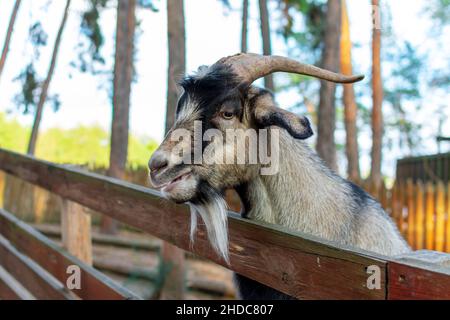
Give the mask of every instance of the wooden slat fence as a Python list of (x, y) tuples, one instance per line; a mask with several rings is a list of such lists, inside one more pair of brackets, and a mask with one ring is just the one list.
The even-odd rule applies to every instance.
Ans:
[(383, 184), (379, 189), (364, 183), (363, 187), (367, 190), (376, 198), (380, 201), (385, 209), (391, 216), (396, 223), (399, 229), (412, 248), (417, 250), (422, 249), (434, 250), (444, 252), (450, 252), (450, 181), (445, 185), (442, 181), (434, 182), (423, 182), (420, 180), (414, 181), (410, 179), (404, 181), (396, 182), (391, 189), (385, 188)]

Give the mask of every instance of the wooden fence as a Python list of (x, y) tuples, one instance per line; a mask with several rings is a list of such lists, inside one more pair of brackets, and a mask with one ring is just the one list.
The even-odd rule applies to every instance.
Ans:
[[(430, 263), (415, 255), (400, 259), (389, 258), (360, 250), (339, 245), (302, 233), (289, 231), (278, 226), (270, 225), (244, 219), (233, 213), (229, 213), (230, 264), (225, 263), (211, 248), (203, 226), (199, 226), (194, 246), (190, 243), (189, 234), (190, 223), (188, 208), (183, 205), (177, 205), (162, 199), (159, 193), (149, 189), (107, 177), (59, 165), (0, 149), (0, 169), (61, 196), (67, 201), (73, 201), (158, 237), (190, 252), (213, 261), (243, 275), (297, 298), (306, 299), (404, 299), (413, 298), (450, 299), (450, 271), (440, 264)], [(445, 264), (450, 260), (447, 255), (436, 253), (428, 253)], [(372, 287), (369, 283), (374, 274), (379, 280), (379, 286)]]
[(405, 158), (397, 160), (396, 179), (398, 181), (406, 181), (407, 179), (411, 179), (415, 182), (419, 180), (424, 181), (431, 181), (435, 182), (442, 181), (446, 183), (450, 181), (450, 152), (448, 153), (443, 153), (432, 155)]
[(444, 184), (441, 180), (436, 183), (429, 181), (424, 183), (420, 180), (414, 181), (410, 179), (404, 181), (397, 181), (391, 189), (387, 189), (383, 184), (378, 188), (367, 184), (363, 186), (377, 199), (378, 199), (384, 208), (391, 216), (396, 223), (401, 233), (412, 247), (417, 250), (423, 249), (434, 250), (444, 252), (450, 252), (450, 182)]

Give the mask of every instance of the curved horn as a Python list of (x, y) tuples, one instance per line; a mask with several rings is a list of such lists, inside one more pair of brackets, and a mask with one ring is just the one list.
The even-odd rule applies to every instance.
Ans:
[(244, 82), (252, 83), (256, 80), (269, 74), (276, 72), (283, 72), (294, 73), (312, 76), (318, 78), (338, 83), (351, 83), (359, 81), (363, 79), (365, 75), (352, 75), (348, 76), (332, 72), (312, 65), (301, 63), (292, 59), (280, 56), (266, 56), (249, 53), (240, 53), (235, 55), (226, 57), (219, 60), (216, 65), (224, 64), (232, 68), (235, 73), (241, 77)]

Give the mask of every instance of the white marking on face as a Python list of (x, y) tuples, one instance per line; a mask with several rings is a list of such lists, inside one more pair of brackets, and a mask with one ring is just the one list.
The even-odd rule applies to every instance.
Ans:
[(183, 122), (192, 121), (199, 118), (198, 117), (200, 112), (199, 108), (199, 104), (190, 97), (188, 97), (184, 105), (181, 109), (176, 119), (175, 126)]

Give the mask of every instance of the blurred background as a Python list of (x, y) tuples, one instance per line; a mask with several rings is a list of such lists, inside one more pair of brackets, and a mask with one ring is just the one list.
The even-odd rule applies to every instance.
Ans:
[[(401, 230), (415, 248), (425, 247), (450, 252), (450, 199), (449, 190), (450, 160), (450, 64), (450, 0), (444, 0), (191, 0), (7, 0), (0, 3), (0, 147), (59, 163), (77, 165), (87, 169), (148, 186), (146, 164), (172, 122), (179, 89), (176, 84), (182, 76), (196, 71), (199, 66), (212, 64), (221, 57), (241, 52), (284, 55), (334, 71), (367, 75), (363, 81), (354, 85), (334, 85), (299, 75), (275, 74), (256, 83), (272, 90), (280, 106), (299, 114), (306, 114), (312, 121), (315, 133), (310, 142), (329, 166), (369, 190), (396, 220)], [(119, 226), (115, 222), (92, 213), (98, 230), (94, 265), (150, 297), (161, 282), (157, 272), (158, 255), (142, 254), (141, 250), (157, 252), (160, 242)], [(56, 239), (59, 235), (60, 198), (5, 175), (0, 180), (0, 204)], [(227, 270), (193, 259), (189, 264), (191, 297), (234, 297), (230, 274)], [(436, 226), (427, 228), (417, 227), (416, 217), (429, 211)], [(447, 231), (440, 240), (439, 210), (441, 199), (445, 212), (443, 224)], [(230, 209), (239, 210), (239, 201), (230, 194)], [(117, 238), (130, 240), (117, 250)], [(30, 194), (27, 201), (16, 201), (25, 191)]]

